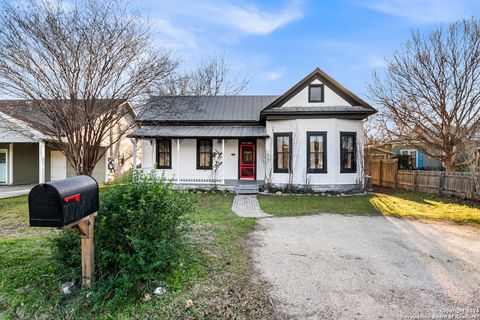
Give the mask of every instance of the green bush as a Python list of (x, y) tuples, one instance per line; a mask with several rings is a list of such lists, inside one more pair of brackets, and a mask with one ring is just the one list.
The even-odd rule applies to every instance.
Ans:
[[(101, 192), (100, 210), (95, 222), (95, 271), (94, 294), (95, 300), (117, 303), (125, 299), (137, 297), (145, 291), (145, 287), (166, 279), (179, 262), (184, 243), (185, 225), (184, 217), (193, 210), (193, 197), (189, 193), (172, 189), (170, 184), (152, 174), (148, 175), (129, 175), (107, 187)], [(60, 261), (64, 268), (77, 271), (80, 279), (80, 243), (79, 236), (72, 235), (72, 231), (65, 231), (53, 239), (55, 257)]]

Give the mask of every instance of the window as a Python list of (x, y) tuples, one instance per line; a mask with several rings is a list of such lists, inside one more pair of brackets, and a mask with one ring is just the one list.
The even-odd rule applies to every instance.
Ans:
[(401, 150), (401, 154), (404, 155), (408, 155), (409, 157), (409, 164), (412, 169), (416, 169), (417, 167), (417, 150)]
[(213, 155), (212, 140), (210, 139), (198, 139), (197, 142), (197, 169), (202, 170), (207, 170), (212, 169), (212, 159)]
[(308, 96), (309, 102), (324, 102), (324, 85), (322, 84), (317, 84), (313, 85), (309, 85), (308, 89), (309, 97)]
[(341, 153), (340, 156), (340, 173), (356, 173), (356, 133), (352, 132), (341, 132), (340, 135)]
[(156, 141), (157, 157), (156, 161), (157, 163), (157, 168), (162, 169), (171, 169), (171, 139), (157, 139)]
[(292, 133), (274, 133), (274, 172), (279, 173), (288, 173), (290, 168), (291, 156), (291, 152), (292, 148), (291, 143)]
[(326, 132), (307, 132), (307, 173), (327, 173), (326, 150), (327, 143), (326, 136)]

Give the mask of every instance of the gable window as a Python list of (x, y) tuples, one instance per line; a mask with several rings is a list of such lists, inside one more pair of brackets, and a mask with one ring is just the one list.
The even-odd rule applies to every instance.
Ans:
[(307, 132), (307, 173), (327, 173), (326, 152), (327, 141), (326, 132)]
[(356, 132), (340, 132), (340, 173), (356, 173)]
[(290, 168), (291, 163), (292, 147), (291, 145), (292, 135), (291, 133), (274, 133), (274, 173), (288, 173)]
[(322, 84), (313, 84), (308, 86), (308, 96), (309, 102), (324, 102), (324, 85)]
[(157, 139), (156, 142), (157, 158), (156, 160), (157, 164), (157, 168), (162, 169), (171, 169), (171, 139)]
[(212, 169), (212, 159), (213, 155), (212, 140), (210, 139), (197, 139), (197, 169), (202, 170), (208, 170)]

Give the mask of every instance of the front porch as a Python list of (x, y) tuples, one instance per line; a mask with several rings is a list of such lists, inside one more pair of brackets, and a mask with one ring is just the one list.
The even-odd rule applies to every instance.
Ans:
[[(184, 129), (164, 135), (159, 134), (154, 136), (141, 136), (138, 131), (132, 136), (134, 167), (139, 168), (145, 173), (154, 172), (172, 181), (175, 186), (186, 188), (210, 188), (215, 186), (221, 189), (234, 190), (236, 186), (257, 186), (262, 185), (265, 178), (265, 170), (266, 160), (265, 149), (266, 137), (262, 134), (255, 133), (255, 135), (245, 133), (241, 136), (228, 136), (212, 137), (207, 134), (211, 132), (212, 127), (203, 127), (201, 132), (184, 132), (189, 128), (175, 127)], [(137, 167), (137, 153), (141, 145), (142, 161), (141, 165)]]
[[(65, 156), (48, 142), (42, 141), (30, 142), (0, 142), (0, 186), (17, 186), (34, 185), (55, 180), (65, 179), (76, 175), (73, 168), (68, 163)], [(100, 182), (106, 180), (108, 171), (106, 169), (107, 165), (106, 160), (106, 156), (98, 162), (93, 173), (94, 178)]]

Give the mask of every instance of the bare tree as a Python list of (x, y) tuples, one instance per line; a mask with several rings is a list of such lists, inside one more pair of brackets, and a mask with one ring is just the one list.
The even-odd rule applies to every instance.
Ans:
[[(149, 36), (149, 29), (122, 1), (108, 0), (91, 0), (68, 2), (45, 0), (29, 0), (14, 4), (3, 0), (0, 9), (0, 89), (3, 94), (28, 101), (28, 108), (41, 116), (33, 117), (18, 105), (12, 104), (9, 109), (10, 114), (31, 124), (49, 137), (56, 148), (63, 152), (77, 174), (92, 174), (93, 169), (106, 151), (101, 146), (109, 147), (121, 138), (121, 132), (113, 139), (108, 139), (109, 132), (120, 124), (130, 106), (127, 101), (140, 101), (176, 69), (177, 63), (168, 51), (154, 48)], [(125, 132), (131, 128), (131, 123), (123, 125), (121, 130)]]
[(161, 94), (169, 96), (185, 96), (189, 95), (193, 96), (206, 95), (210, 96), (223, 95), (235, 95), (243, 92), (249, 85), (251, 79), (239, 77), (241, 76), (231, 74), (231, 68), (225, 57), (220, 55), (215, 55), (210, 57), (203, 59), (193, 71), (185, 73), (177, 72), (171, 75), (167, 81), (163, 82), (160, 91)]
[(440, 26), (427, 35), (422, 35), (418, 32), (413, 32), (411, 37), (393, 56), (388, 62), (385, 77), (374, 74), (374, 78), (369, 87), (371, 96), (383, 109), (383, 130), (394, 139), (413, 145), (432, 157), (444, 160), (448, 172), (453, 170), (456, 157), (462, 150), (466, 142), (470, 140), (480, 128), (480, 22), (473, 18), (454, 23), (445, 28)]

